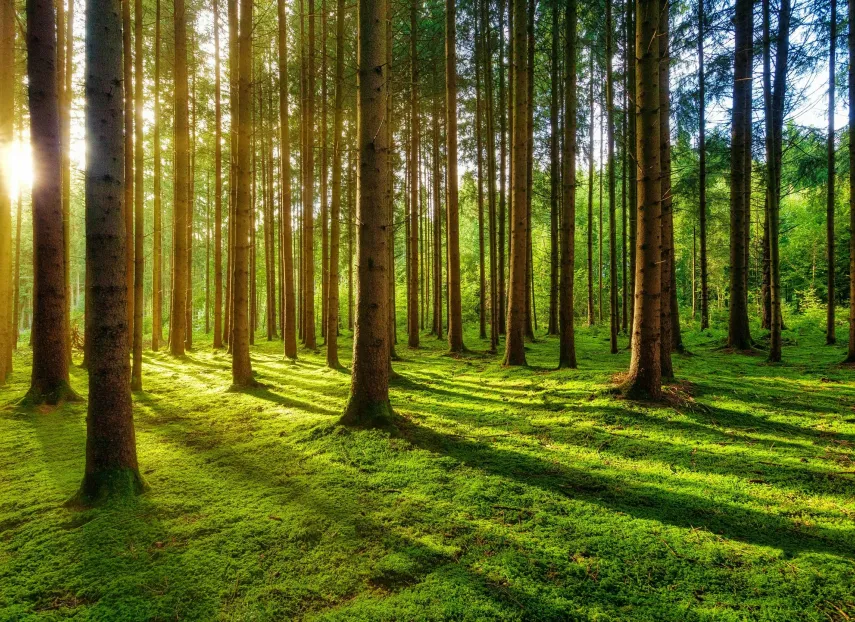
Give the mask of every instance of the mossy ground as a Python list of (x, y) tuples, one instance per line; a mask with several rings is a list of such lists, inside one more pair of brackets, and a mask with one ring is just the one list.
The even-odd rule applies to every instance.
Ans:
[[(13, 403), (27, 391), (28, 353), (19, 353), (13, 379), (0, 396), (0, 524), (0, 619), (201, 620), (848, 620), (855, 617), (855, 388), (853, 370), (839, 367), (845, 349), (824, 346), (821, 331), (792, 325), (781, 365), (768, 365), (764, 357), (723, 352), (720, 333), (685, 334), (692, 355), (675, 358), (680, 392), (668, 407), (627, 402), (607, 389), (628, 363), (628, 354), (609, 355), (607, 329), (578, 330), (579, 369), (556, 371), (557, 340), (545, 337), (528, 347), (529, 369), (505, 369), (496, 358), (473, 352), (457, 358), (444, 353), (446, 345), (426, 337), (417, 352), (400, 345), (391, 403), (402, 420), (397, 434), (337, 426), (348, 393), (349, 375), (324, 368), (323, 355), (300, 351), (299, 362), (284, 361), (280, 342), (259, 342), (252, 357), (262, 388), (230, 393), (229, 358), (197, 338), (197, 350), (179, 361), (164, 353), (144, 353), (144, 391), (135, 395), (139, 461), (150, 491), (128, 502), (83, 511), (63, 505), (81, 485), (85, 444), (85, 402), (25, 410)], [(85, 372), (75, 367), (71, 386), (85, 396)], [(349, 363), (350, 341), (341, 337), (341, 362)], [(487, 348), (470, 332), (467, 347)]]

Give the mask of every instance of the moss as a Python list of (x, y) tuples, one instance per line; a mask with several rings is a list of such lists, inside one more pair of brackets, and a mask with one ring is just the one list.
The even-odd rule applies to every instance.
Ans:
[[(461, 358), (447, 356), (447, 342), (429, 339), (394, 366), (400, 377), (389, 389), (398, 431), (337, 425), (350, 391), (349, 375), (326, 368), (324, 356), (302, 352), (298, 361), (284, 361), (280, 343), (260, 339), (251, 356), (261, 388), (229, 393), (231, 359), (196, 334), (197, 350), (179, 361), (164, 353), (144, 352), (145, 392), (134, 395), (140, 474), (150, 486), (145, 495), (106, 499), (94, 508), (64, 505), (79, 489), (85, 463), (85, 403), (73, 402), (32, 415), (14, 402), (29, 386), (29, 352), (19, 351), (9, 384), (0, 393), (0, 619), (157, 620), (656, 620), (829, 620), (855, 616), (855, 500), (852, 495), (855, 466), (855, 384), (842, 346), (825, 346), (822, 328), (796, 322), (785, 334), (798, 345), (785, 347), (783, 364), (719, 350), (725, 331), (686, 332), (683, 339), (694, 355), (673, 357), (680, 397), (663, 403), (631, 402), (609, 391), (614, 376), (628, 369), (629, 352), (611, 356), (601, 328), (577, 328), (578, 370), (556, 370), (558, 339), (542, 336), (527, 351), (529, 368), (504, 368), (474, 331), (464, 336), (472, 352)], [(86, 388), (86, 371), (73, 367), (72, 385)], [(349, 365), (351, 340), (343, 334), (339, 356)]]
[(87, 507), (98, 505), (107, 502), (131, 498), (143, 493), (148, 487), (137, 469), (112, 469), (85, 475), (79, 491), (74, 495), (68, 503), (70, 507), (81, 506)]
[(78, 402), (83, 400), (72, 388), (68, 382), (62, 382), (48, 391), (44, 391), (40, 388), (31, 386), (24, 397), (19, 401), (20, 407), (27, 408), (44, 405), (56, 406), (68, 402)]

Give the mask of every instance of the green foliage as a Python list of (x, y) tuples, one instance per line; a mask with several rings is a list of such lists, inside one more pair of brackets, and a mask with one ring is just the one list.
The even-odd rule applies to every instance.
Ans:
[[(794, 315), (786, 332), (799, 345), (785, 348), (785, 364), (770, 366), (760, 357), (720, 352), (723, 330), (685, 334), (691, 356), (674, 359), (680, 385), (669, 388), (669, 405), (633, 404), (608, 392), (615, 374), (626, 369), (629, 354), (606, 355), (606, 331), (578, 327), (579, 370), (555, 371), (557, 340), (545, 337), (528, 347), (529, 369), (506, 369), (478, 352), (456, 359), (445, 354), (446, 343), (425, 336), (420, 351), (402, 350), (390, 399), (401, 420), (396, 432), (350, 429), (336, 424), (348, 397), (349, 375), (324, 368), (322, 356), (301, 351), (298, 362), (283, 361), (280, 342), (262, 342), (252, 353), (263, 388), (229, 393), (229, 358), (196, 335), (197, 350), (183, 359), (145, 352), (143, 392), (134, 395), (141, 472), (152, 488), (143, 496), (82, 511), (63, 504), (80, 486), (84, 463), (85, 403), (68, 404), (58, 410), (22, 411), (12, 404), (27, 388), (29, 353), (18, 353), (13, 379), (0, 396), (0, 524), (0, 619), (197, 620), (828, 620), (855, 616), (855, 583), (852, 486), (855, 390), (848, 370), (838, 367), (844, 349), (824, 346), (821, 328)], [(85, 393), (86, 373), (75, 367), (71, 386)], [(465, 341), (473, 350), (487, 347), (470, 331)], [(350, 340), (342, 336), (341, 361), (349, 364)]]

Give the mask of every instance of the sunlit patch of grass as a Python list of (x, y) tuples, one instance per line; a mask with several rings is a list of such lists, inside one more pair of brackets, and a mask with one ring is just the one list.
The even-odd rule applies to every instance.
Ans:
[[(724, 353), (719, 333), (685, 335), (692, 356), (674, 356), (684, 398), (665, 405), (631, 403), (609, 393), (610, 378), (628, 366), (628, 352), (609, 355), (602, 328), (578, 329), (579, 370), (555, 370), (557, 339), (545, 336), (526, 347), (530, 368), (506, 369), (471, 332), (466, 339), (471, 352), (458, 358), (445, 355), (446, 343), (426, 336), (418, 351), (401, 345), (390, 399), (403, 420), (397, 433), (354, 431), (336, 425), (349, 391), (349, 374), (326, 369), (323, 354), (301, 350), (296, 363), (283, 359), (280, 342), (259, 340), (251, 353), (260, 389), (230, 392), (230, 358), (196, 335), (196, 349), (181, 360), (148, 351), (144, 357), (144, 391), (134, 395), (140, 465), (152, 490), (131, 503), (83, 511), (63, 507), (81, 481), (85, 446), (85, 403), (26, 412), (10, 404), (27, 389), (29, 354), (21, 350), (12, 380), (0, 395), (0, 494), (0, 618), (323, 620), (497, 619), (508, 620), (844, 620), (855, 615), (855, 452), (855, 385), (850, 370), (839, 367), (843, 349), (823, 346), (821, 332), (793, 324), (799, 346), (784, 348), (785, 364), (768, 365), (763, 357)], [(86, 373), (75, 367), (71, 386), (85, 396)], [(351, 341), (342, 335), (340, 359), (349, 366)]]

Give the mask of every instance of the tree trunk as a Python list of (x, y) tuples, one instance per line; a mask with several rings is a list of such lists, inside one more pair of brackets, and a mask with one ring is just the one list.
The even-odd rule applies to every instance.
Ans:
[[(76, 397), (69, 385), (68, 344), (68, 311), (65, 282), (65, 258), (61, 184), (61, 146), (56, 59), (55, 9), (52, 0), (28, 0), (26, 4), (27, 22), (27, 72), (28, 76), (31, 146), (33, 153), (33, 186), (32, 190), (34, 266), (34, 311), (32, 335), (33, 356), (31, 386), (27, 396), (28, 402), (56, 404), (65, 399)], [(3, 206), (2, 246), (0, 266), (6, 275), (11, 274), (10, 210)], [(9, 323), (7, 297), (0, 306), (4, 345), (3, 360), (7, 357)], [(11, 279), (5, 278), (4, 289), (8, 288)]]
[(728, 347), (740, 350), (748, 350), (752, 345), (748, 320), (746, 242), (746, 221), (747, 203), (750, 181), (750, 109), (752, 74), (753, 19), (753, 0), (737, 0), (735, 12), (735, 51), (732, 114), (730, 228), (730, 293)]
[(407, 322), (408, 332), (408, 344), (411, 349), (419, 346), (419, 255), (418, 251), (419, 229), (418, 207), (420, 194), (418, 157), (419, 151), (418, 79), (418, 3), (412, 2), (410, 13), (410, 116), (409, 181), (410, 203), (408, 235), (409, 242), (407, 246), (408, 258)]
[(671, 192), (670, 96), (670, 81), (669, 14), (669, 0), (660, 0), (658, 44), (660, 58), (659, 62), (660, 164), (661, 188), (661, 273), (660, 284), (661, 288), (660, 309), (660, 360), (661, 374), (663, 378), (670, 379), (674, 376), (671, 358), (672, 342), (672, 314), (671, 299), (672, 273), (674, 264), (673, 241), (673, 218)]
[(339, 258), (342, 169), (343, 134), (344, 48), (344, 20), (345, 4), (344, 0), (336, 0), (336, 49), (335, 72), (335, 96), (333, 128), (333, 139), (332, 188), (330, 218), (330, 245), (328, 295), (328, 313), (326, 333), (327, 357), (327, 366), (335, 370), (341, 367), (338, 357), (338, 347), (337, 342), (339, 319)]
[(476, 16), (475, 23), (475, 53), (474, 57), (476, 96), (475, 122), (476, 162), (477, 190), (478, 237), (479, 245), (479, 286), (478, 295), (479, 335), (480, 339), (486, 339), (486, 282), (484, 221), (483, 138), (482, 134), (483, 112), (481, 89), (480, 67), (483, 50), (479, 21)]
[[(505, 30), (504, 26), (505, 0), (499, 0), (499, 87), (500, 141), (500, 189), (497, 219), (498, 236), (497, 241), (497, 276), (498, 284), (497, 302), (498, 330), (499, 334), (506, 334), (506, 316), (505, 312), (506, 300), (505, 275), (505, 234), (508, 190), (507, 173), (508, 152), (507, 121), (507, 116), (513, 104), (509, 97), (506, 105), (505, 72)], [(512, 0), (507, 0), (508, 11), (512, 11)], [(511, 62), (509, 57), (508, 62), (510, 71)]]
[(215, 99), (215, 182), (214, 201), (215, 205), (214, 216), (214, 324), (213, 347), (218, 349), (223, 347), (222, 333), (223, 329), (223, 286), (222, 246), (223, 242), (222, 229), (223, 220), (222, 209), (222, 115), (221, 90), (219, 4), (218, 0), (213, 0), (214, 46), (215, 52), (214, 63), (215, 81), (214, 79)]
[[(855, 175), (849, 175), (849, 206), (850, 216), (849, 229), (850, 233), (849, 250), (849, 317), (848, 351), (845, 363), (855, 363)], [(849, 97), (850, 101), (855, 101), (855, 63), (850, 62), (848, 73)], [(848, 35), (848, 49), (850, 58), (855, 58), (855, 28), (850, 27)], [(850, 170), (855, 170), (855, 141), (849, 140), (849, 154)], [(850, 134), (855, 126), (855, 106), (849, 105), (849, 128)], [(850, 2), (848, 6), (848, 17), (850, 25), (855, 23), (855, 2)]]
[(830, 0), (829, 76), (828, 107), (827, 168), (827, 262), (828, 266), (827, 285), (827, 307), (826, 344), (831, 345), (836, 344), (835, 315), (835, 268), (834, 264), (835, 254), (835, 120), (834, 116), (835, 96), (835, 78), (837, 21), (837, 5), (836, 0)]
[(490, 321), (491, 325), (490, 352), (494, 354), (497, 350), (499, 332), (498, 317), (499, 311), (497, 283), (499, 276), (497, 264), (497, 230), (496, 179), (496, 155), (494, 109), (492, 54), (492, 40), (488, 6), (488, 0), (481, 0), (481, 18), (484, 30), (484, 46), (486, 105), (487, 171), (490, 269)]
[(126, 87), (124, 91), (125, 102), (124, 115), (124, 141), (125, 183), (124, 187), (125, 197), (125, 227), (127, 240), (126, 245), (126, 281), (128, 306), (126, 310), (128, 326), (128, 350), (132, 348), (134, 328), (134, 283), (135, 279), (134, 244), (134, 212), (132, 208), (135, 196), (134, 189), (134, 113), (133, 63), (130, 4), (131, 0), (122, 0), (123, 76)]
[(185, 315), (185, 350), (190, 352), (193, 348), (193, 268), (193, 231), (196, 206), (195, 191), (196, 162), (197, 100), (196, 77), (197, 73), (196, 48), (194, 33), (195, 29), (195, 21), (190, 21), (190, 56), (192, 72), (190, 87), (190, 131), (187, 220), (186, 230), (176, 229), (183, 232), (186, 237), (186, 280), (182, 283), (186, 290)]
[(433, 126), (432, 131), (433, 201), (433, 230), (434, 264), (433, 293), (434, 302), (433, 313), (433, 330), (438, 339), (442, 339), (443, 335), (442, 267), (442, 199), (440, 195), (439, 116), (440, 116), (436, 100), (434, 100), (432, 119)]
[(699, 216), (700, 258), (701, 292), (701, 330), (707, 330), (709, 326), (709, 298), (708, 275), (707, 238), (706, 167), (706, 122), (705, 111), (706, 105), (704, 59), (705, 25), (704, 0), (698, 0), (698, 71), (699, 93), (698, 98), (699, 120), (699, 137), (698, 141), (699, 159)]
[(314, 217), (313, 213), (314, 197), (314, 147), (315, 125), (314, 117), (315, 103), (315, 19), (314, 0), (308, 0), (308, 62), (307, 66), (305, 119), (306, 129), (306, 147), (304, 155), (304, 187), (303, 228), (304, 296), (305, 346), (312, 351), (316, 348), (314, 279)]
[(576, 121), (577, 117), (576, 50), (577, 7), (576, 0), (567, 0), (566, 9), (566, 28), (564, 82), (565, 95), (564, 108), (563, 183), (563, 199), (561, 225), (561, 269), (559, 331), (560, 333), (559, 368), (573, 368), (577, 366), (575, 347), (574, 322), (575, 218), (576, 188)]
[(237, 0), (227, 0), (227, 9), (229, 29), (229, 99), (230, 121), (229, 188), (229, 213), (228, 222), (226, 276), (223, 339), (228, 346), (228, 351), (231, 352), (232, 319), (233, 313), (233, 300), (232, 289), (234, 274), (234, 228), (237, 193), (237, 109), (239, 105), (238, 33), (239, 29)]
[(550, 245), (550, 284), (549, 315), (547, 333), (551, 335), (558, 334), (559, 263), (558, 221), (559, 217), (561, 184), (560, 173), (559, 144), (559, 99), (558, 94), (559, 88), (559, 18), (558, 1), (554, 0), (552, 4), (552, 41), (550, 103)]
[(446, 0), (445, 35), (446, 110), (447, 168), (447, 224), (449, 279), (448, 303), (449, 307), (449, 348), (451, 352), (458, 353), (464, 351), (462, 318), (459, 235), (458, 181), (457, 114), (457, 74), (456, 51), (456, 9), (455, 0)]
[(607, 121), (607, 156), (608, 178), (609, 223), (610, 294), (610, 348), (612, 354), (618, 354), (618, 334), (619, 330), (618, 301), (617, 252), (616, 243), (616, 205), (615, 182), (614, 129), (614, 79), (612, 66), (613, 44), (612, 0), (606, 0), (606, 82), (607, 92), (606, 99)]
[(526, 121), (526, 177), (527, 181), (526, 208), (526, 239), (525, 304), (525, 330), (526, 338), (530, 341), (535, 341), (534, 326), (536, 322), (536, 314), (534, 308), (533, 285), (532, 207), (534, 132), (533, 112), (534, 108), (534, 51), (535, 45), (534, 32), (536, 0), (529, 0), (527, 11), (526, 31), (527, 37), (527, 67), (528, 71)]
[[(635, 46), (636, 17), (634, 5), (634, 0), (627, 0), (626, 12), (627, 16), (626, 25), (627, 30), (626, 35), (627, 72), (628, 76), (627, 83), (629, 104), (631, 108), (628, 118), (628, 138), (630, 163), (628, 180), (629, 202), (629, 293), (633, 297), (629, 309), (629, 325), (634, 327), (635, 303), (636, 273), (637, 212), (638, 198), (637, 178), (639, 170), (639, 166), (636, 155), (637, 125), (636, 71)], [(629, 345), (632, 347), (632, 338)]]
[(162, 246), (163, 235), (162, 226), (162, 191), (161, 182), (162, 168), (160, 134), (160, 69), (161, 47), (161, 0), (156, 0), (155, 33), (155, 48), (153, 131), (153, 202), (152, 301), (152, 351), (158, 351), (162, 337), (162, 310), (163, 302), (162, 259), (163, 255)]
[(133, 391), (142, 391), (142, 342), (144, 299), (145, 263), (144, 258), (144, 168), (143, 135), (143, 17), (142, 0), (134, 0), (134, 23), (135, 103), (134, 107), (135, 121), (134, 156), (135, 160), (134, 169), (135, 178), (134, 183), (134, 287), (133, 310), (134, 314), (131, 385)]
[(325, 342), (327, 338), (326, 329), (328, 314), (329, 255), (329, 214), (328, 191), (327, 102), (327, 15), (326, 0), (321, 0), (321, 119), (319, 133), (321, 141), (320, 152), (321, 150), (319, 170), (320, 180), (319, 186), (322, 248), (321, 257), (322, 262), (321, 271), (321, 335)]
[(625, 392), (631, 398), (658, 399), (661, 394), (660, 338), (661, 262), (661, 208), (660, 149), (659, 46), (656, 41), (659, 23), (659, 0), (636, 0), (636, 31), (635, 46), (636, 68), (636, 109), (637, 121), (636, 154), (638, 164), (637, 247), (635, 303), (630, 370), (624, 385)]
[(527, 110), (528, 78), (526, 46), (526, 0), (509, 0), (513, 3), (514, 23), (512, 34), (514, 76), (513, 91), (514, 101), (512, 158), (511, 167), (512, 171), (511, 234), (510, 271), (506, 345), (504, 365), (526, 365), (524, 341), (525, 322), (527, 234), (526, 201), (528, 191), (526, 169)]
[(388, 391), (389, 369), (388, 292), (388, 256), (387, 245), (389, 241), (387, 198), (388, 153), (387, 134), (383, 129), (385, 119), (387, 88), (385, 20), (387, 0), (358, 0), (358, 92), (357, 97), (359, 165), (360, 169), (357, 223), (358, 227), (357, 265), (359, 282), (354, 341), (351, 392), (349, 401), (342, 419), (342, 423), (361, 426), (381, 426), (389, 424), (393, 416)]
[(594, 173), (594, 50), (592, 44), (590, 50), (590, 62), (589, 109), (590, 113), (589, 120), (589, 150), (588, 199), (587, 222), (587, 276), (588, 302), (587, 306), (588, 326), (593, 326), (595, 322), (593, 287), (594, 274), (593, 265), (593, 195)]
[[(6, 154), (11, 148), (14, 136), (15, 33), (16, 11), (14, 0), (0, 0), (0, 153)], [(10, 180), (4, 172), (0, 177), (0, 274), (11, 274), (11, 203)], [(6, 305), (0, 305), (0, 386), (4, 385), (11, 373), (10, 356), (12, 348), (17, 342), (17, 322), (10, 333), (10, 320)], [(0, 279), (0, 300), (9, 300), (11, 296), (11, 279)], [(17, 234), (17, 255), (20, 249), (20, 233)], [(20, 262), (16, 259), (16, 275), (20, 273)], [(17, 317), (18, 306), (16, 301), (13, 317)], [(16, 276), (16, 299), (18, 290), (18, 277)]]
[(138, 494), (144, 487), (137, 461), (127, 350), (128, 330), (126, 310), (128, 304), (124, 262), (127, 238), (124, 228), (123, 164), (122, 29), (119, 0), (91, 0), (86, 10), (86, 134), (89, 138), (85, 181), (86, 231), (86, 264), (91, 267), (87, 299), (91, 298), (86, 331), (91, 332), (89, 360), (89, 392), (85, 474), (76, 500), (85, 503), (94, 503), (109, 497)]
[(185, 284), (188, 278), (188, 269), (187, 237), (189, 204), (189, 171), (190, 165), (189, 144), (188, 92), (187, 45), (187, 26), (185, 0), (174, 0), (174, 51), (175, 55), (174, 78), (175, 133), (174, 178), (173, 254), (172, 261), (173, 282), (170, 327), (170, 351), (175, 356), (183, 356), (185, 352), (186, 324), (186, 311), (189, 303)]

